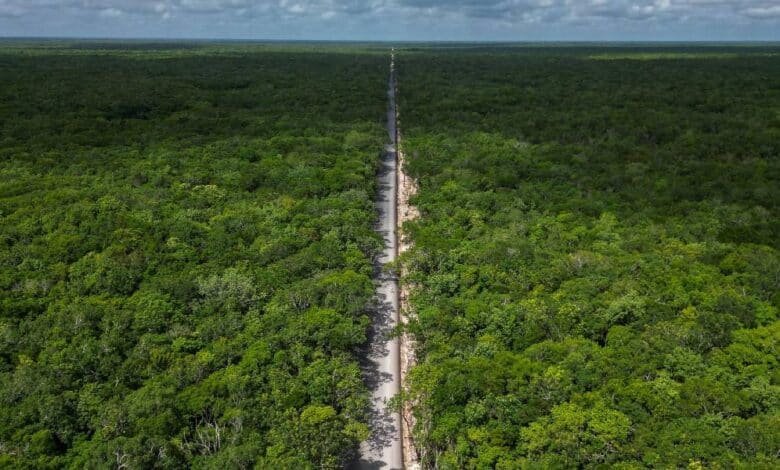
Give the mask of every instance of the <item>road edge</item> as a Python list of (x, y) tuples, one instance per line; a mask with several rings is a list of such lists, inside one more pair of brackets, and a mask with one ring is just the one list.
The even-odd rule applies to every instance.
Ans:
[[(419, 212), (409, 201), (417, 192), (417, 184), (405, 171), (406, 160), (402, 145), (400, 122), (400, 107), (398, 103), (399, 91), (397, 74), (394, 68), (396, 74), (395, 85), (396, 104), (395, 109), (396, 151), (397, 159), (396, 174), (397, 180), (396, 205), (397, 215), (396, 219), (397, 245), (399, 256), (411, 249), (412, 245), (411, 239), (403, 230), (404, 223), (415, 220), (419, 217)], [(419, 458), (414, 444), (412, 431), (415, 422), (411, 407), (408, 402), (404, 402), (402, 406), (401, 430), (404, 468), (411, 470), (416, 470), (420, 468)], [(408, 371), (417, 363), (414, 351), (414, 340), (405, 328), (399, 340), (400, 350), (400, 369), (401, 389), (406, 391)], [(399, 292), (399, 319), (403, 327), (408, 323), (408, 317), (412, 309), (409, 301), (410, 287), (404, 281), (408, 273), (406, 268), (401, 262), (400, 269)], [(392, 54), (392, 61), (395, 65), (395, 50)]]

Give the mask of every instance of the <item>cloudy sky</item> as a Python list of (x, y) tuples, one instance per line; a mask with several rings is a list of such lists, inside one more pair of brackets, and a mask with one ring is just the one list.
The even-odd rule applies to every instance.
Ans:
[(282, 39), (378, 40), (739, 40), (780, 40), (780, 0), (0, 0), (0, 36), (33, 36)]

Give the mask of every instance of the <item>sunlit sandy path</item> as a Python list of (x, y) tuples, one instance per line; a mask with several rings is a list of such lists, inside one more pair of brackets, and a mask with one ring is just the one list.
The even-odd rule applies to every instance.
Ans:
[(400, 372), (399, 341), (391, 335), (399, 319), (399, 286), (397, 276), (382, 269), (385, 264), (394, 261), (397, 256), (397, 152), (395, 81), (395, 58), (393, 53), (391, 57), (391, 69), (388, 87), (388, 105), (387, 125), (390, 143), (385, 147), (378, 176), (378, 194), (375, 202), (379, 218), (375, 229), (385, 240), (385, 246), (375, 265), (375, 278), (377, 287), (376, 304), (373, 310), (372, 326), (369, 335), (370, 348), (364, 370), (367, 383), (372, 392), (371, 429), (372, 437), (361, 445), (358, 469), (399, 469), (403, 467), (401, 436), (400, 414), (388, 408), (388, 401), (400, 391)]

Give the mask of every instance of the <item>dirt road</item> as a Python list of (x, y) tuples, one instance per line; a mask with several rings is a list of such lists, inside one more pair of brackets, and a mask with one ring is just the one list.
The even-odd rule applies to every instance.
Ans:
[(378, 178), (379, 188), (375, 204), (379, 215), (376, 229), (386, 242), (382, 254), (375, 263), (375, 279), (377, 287), (376, 301), (369, 338), (370, 347), (364, 370), (366, 381), (372, 393), (371, 438), (362, 444), (360, 450), (360, 460), (356, 467), (362, 469), (381, 469), (386, 470), (403, 468), (400, 414), (388, 408), (386, 403), (400, 391), (400, 375), (399, 340), (390, 336), (399, 319), (399, 286), (397, 276), (382, 270), (384, 264), (395, 260), (398, 252), (397, 235), (397, 184), (398, 178), (395, 84), (394, 53), (391, 57), (391, 69), (388, 90), (389, 104), (388, 108), (387, 125), (390, 143), (385, 146)]

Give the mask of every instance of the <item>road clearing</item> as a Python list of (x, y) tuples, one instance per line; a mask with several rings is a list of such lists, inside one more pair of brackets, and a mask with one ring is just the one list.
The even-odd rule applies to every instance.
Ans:
[(376, 285), (376, 296), (368, 338), (369, 347), (364, 367), (365, 381), (371, 392), (370, 438), (361, 444), (359, 461), (355, 467), (361, 469), (375, 469), (390, 470), (403, 468), (403, 458), (400, 414), (389, 406), (389, 401), (399, 393), (401, 385), (399, 339), (392, 335), (399, 320), (399, 283), (396, 273), (384, 269), (385, 265), (397, 260), (398, 250), (397, 223), (398, 219), (398, 160), (397, 149), (395, 56), (393, 51), (391, 55), (390, 75), (388, 87), (388, 101), (387, 128), (390, 141), (383, 150), (378, 177), (378, 190), (375, 203), (378, 214), (376, 230), (384, 239), (384, 248), (374, 265), (374, 277)]

